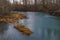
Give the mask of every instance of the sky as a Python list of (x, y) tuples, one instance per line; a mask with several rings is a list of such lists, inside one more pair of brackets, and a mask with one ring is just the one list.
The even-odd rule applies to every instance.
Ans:
[[(14, 1), (17, 1), (18, 3), (23, 4), (23, 0), (14, 0)], [(51, 3), (56, 3), (56, 0), (52, 0), (50, 1)], [(13, 0), (10, 0), (10, 3), (13, 3)], [(29, 0), (31, 2), (32, 1), (34, 3), (34, 0)], [(49, 0), (47, 0), (48, 2)], [(39, 1), (39, 0), (36, 0)], [(45, 0), (46, 3), (46, 0)], [(41, 0), (40, 0), (41, 1)]]
[[(13, 2), (13, 0), (10, 0), (10, 3), (14, 3)], [(15, 0), (14, 1), (18, 1), (19, 2), (21, 0)]]
[[(23, 0), (14, 0), (15, 1), (16, 1), (21, 4), (23, 4)], [(13, 0), (10, 0), (9, 0), (11, 4), (12, 2), (13, 4)], [(34, 0), (28, 0), (31, 1), (29, 2), (33, 1), (34, 4)]]

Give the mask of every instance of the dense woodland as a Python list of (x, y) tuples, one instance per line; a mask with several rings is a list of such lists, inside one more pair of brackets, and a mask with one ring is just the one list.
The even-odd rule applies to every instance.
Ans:
[[(37, 11), (41, 12), (39, 11), (50, 13), (57, 13), (57, 9), (58, 11), (59, 12), (60, 12), (59, 9), (60, 11), (60, 0), (22, 0), (18, 1), (14, 0), (8, 1), (10, 0), (0, 0), (0, 13), (4, 14), (5, 13), (11, 13), (9, 12), (14, 10), (17, 11)], [(11, 2), (12, 2), (12, 3), (11, 4)], [(3, 11), (3, 12), (2, 13), (2, 11)], [(59, 14), (60, 14), (60, 13), (59, 13)]]

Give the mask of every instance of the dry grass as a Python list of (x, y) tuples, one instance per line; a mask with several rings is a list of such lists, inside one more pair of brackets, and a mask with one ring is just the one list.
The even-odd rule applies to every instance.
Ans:
[(16, 22), (20, 19), (24, 19), (27, 18), (26, 15), (22, 14), (11, 14), (10, 16), (6, 16), (8, 15), (1, 17), (0, 18), (0, 23), (2, 21), (8, 23), (12, 23)]
[(17, 19), (23, 19), (27, 18), (27, 16), (23, 14), (14, 13), (10, 15), (12, 16), (10, 17), (13, 17)]

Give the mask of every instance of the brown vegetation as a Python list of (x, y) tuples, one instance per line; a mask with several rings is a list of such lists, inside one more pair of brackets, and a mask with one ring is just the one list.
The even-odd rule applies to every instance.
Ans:
[(28, 17), (27, 16), (23, 14), (19, 14), (15, 13), (17, 14), (10, 14), (10, 16), (5, 15), (5, 16), (0, 17), (0, 23), (2, 21), (8, 23), (12, 23), (16, 22), (20, 19), (24, 19)]
[(14, 27), (15, 28), (19, 31), (23, 33), (21, 34), (27, 35), (31, 35), (32, 33), (29, 28), (27, 28), (23, 25), (19, 25)]
[(26, 19), (27, 17), (27, 16), (23, 14), (13, 13), (12, 12), (11, 17), (13, 17), (17, 19)]

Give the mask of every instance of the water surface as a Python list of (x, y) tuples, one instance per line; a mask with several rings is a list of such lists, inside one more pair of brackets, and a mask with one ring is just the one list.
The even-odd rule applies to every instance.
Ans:
[(30, 36), (26, 36), (24, 35), (13, 27), (15, 25), (11, 24), (8, 24), (4, 23), (6, 24), (0, 23), (0, 28), (3, 28), (5, 30), (1, 31), (0, 32), (0, 40), (60, 40), (60, 17), (57, 17), (53, 16), (40, 12), (21, 12), (27, 15), (28, 19), (21, 20), (21, 23), (27, 27), (33, 32), (35, 32)]

